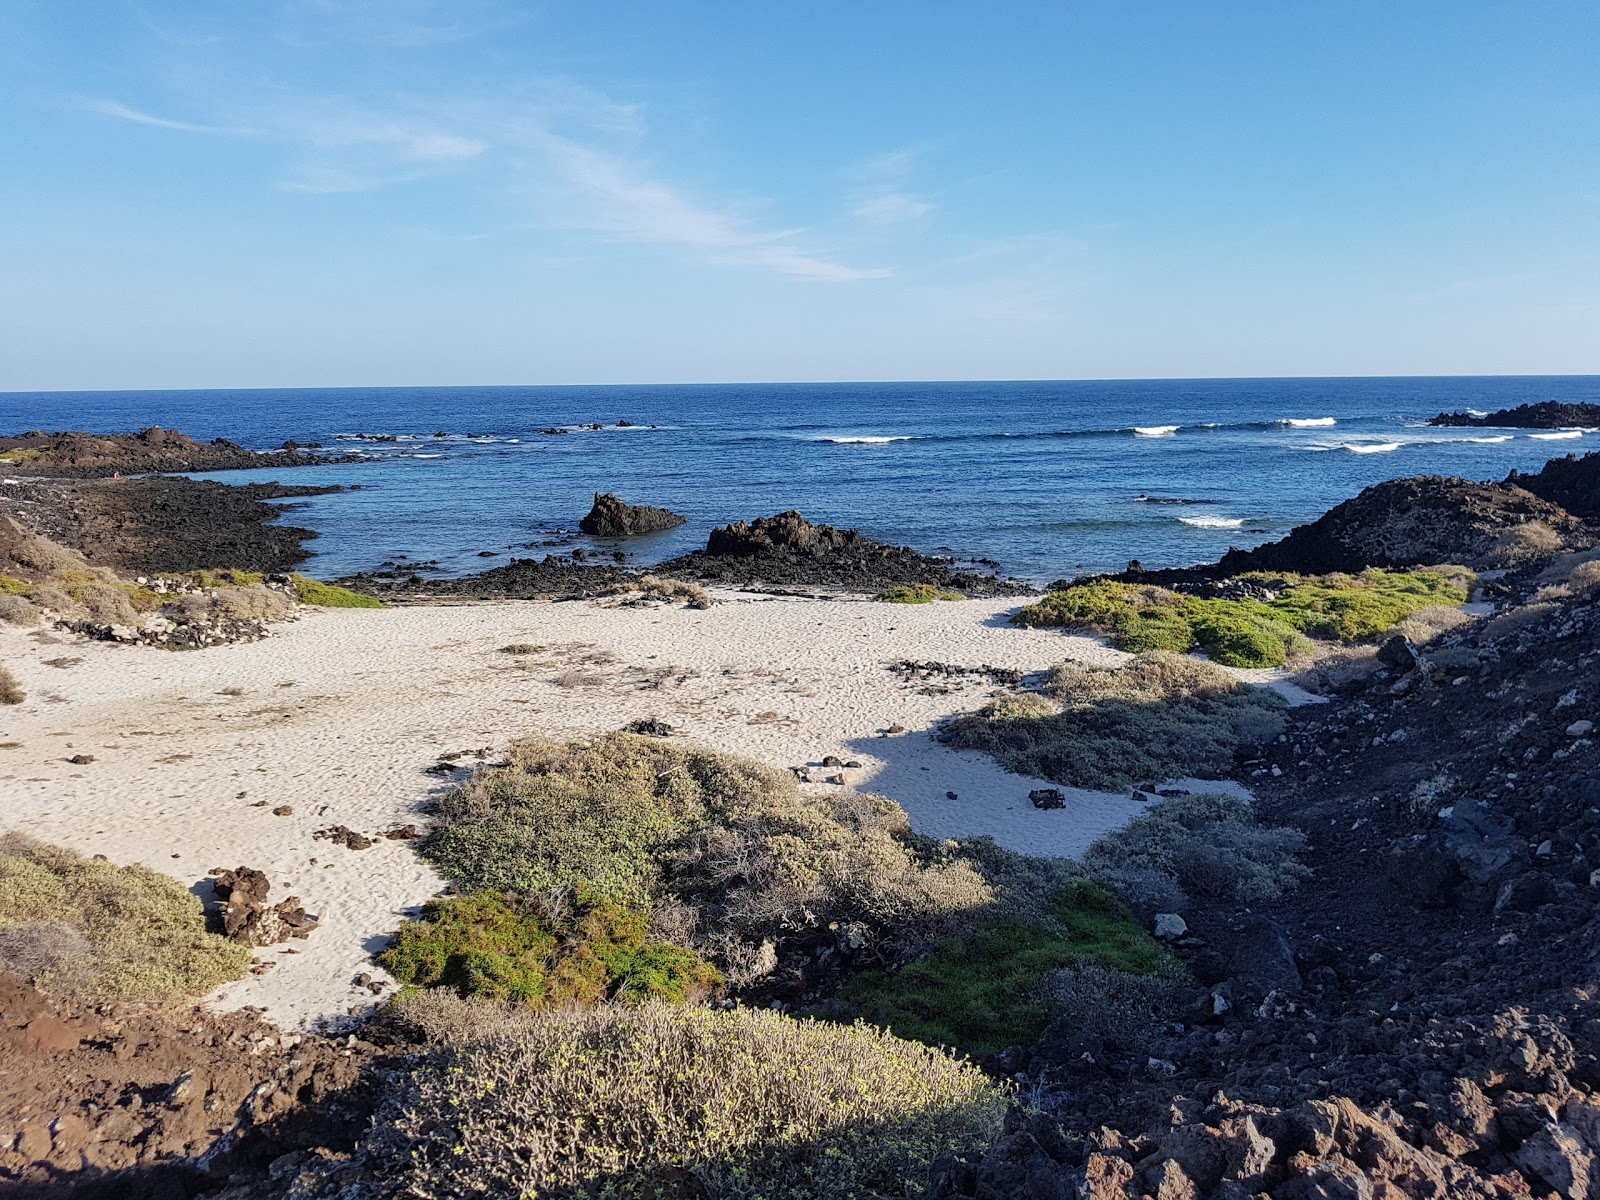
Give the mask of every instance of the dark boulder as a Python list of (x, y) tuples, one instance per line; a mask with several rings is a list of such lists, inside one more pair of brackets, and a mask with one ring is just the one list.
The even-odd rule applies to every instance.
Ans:
[(1600, 404), (1586, 403), (1566, 403), (1547, 401), (1500, 410), (1480, 417), (1468, 412), (1443, 413), (1431, 419), (1428, 423), (1433, 426), (1555, 429), (1575, 427), (1600, 428)]
[(599, 537), (625, 537), (664, 531), (684, 524), (687, 520), (684, 516), (663, 508), (626, 504), (615, 495), (596, 493), (591, 511), (579, 522), (579, 529), (586, 534)]
[(773, 516), (735, 522), (726, 527), (714, 529), (708, 539), (706, 554), (718, 556), (745, 557), (781, 552), (796, 556), (819, 557), (860, 548), (867, 542), (859, 532), (810, 523), (798, 511), (790, 510)]

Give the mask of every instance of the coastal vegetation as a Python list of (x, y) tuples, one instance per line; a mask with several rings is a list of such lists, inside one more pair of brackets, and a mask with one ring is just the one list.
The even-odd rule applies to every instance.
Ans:
[(948, 939), (931, 952), (895, 972), (871, 971), (856, 975), (840, 993), (849, 1010), (904, 1036), (933, 1044), (957, 1046), (972, 1053), (988, 1054), (1008, 1046), (1031, 1044), (1057, 1015), (1040, 990), (1046, 978), (1061, 970), (1089, 963), (1119, 976), (1180, 975), (1173, 958), (1133, 921), (1131, 914), (1106, 885), (1087, 880), (1065, 888), (1051, 899), (1043, 920), (1004, 919), (985, 921), (965, 937)]
[(0, 835), (0, 970), (28, 979), (44, 990), (92, 1000), (170, 1000), (200, 995), (245, 973), (251, 950), (207, 931), (202, 903), (176, 880), (137, 864), (120, 867), (13, 834)]
[(1244, 684), (1218, 666), (1164, 649), (1137, 655), (1120, 668), (1107, 669), (1066, 662), (1054, 668), (1041, 690), (1004, 694), (972, 713), (952, 718), (940, 732), (941, 740), (956, 748), (986, 752), (1008, 770), (1064, 784), (1098, 790), (1120, 790), (1140, 781), (1189, 776), (1216, 778), (1226, 774), (1242, 748), (1269, 743), (1283, 728), (1287, 705), (1274, 692)]
[[(972, 1064), (867, 1026), (795, 1020), (769, 1011), (738, 1008), (726, 1011), (666, 1005), (614, 1006), (531, 1015), (427, 996), (411, 1003), (409, 1016), (446, 1046), (418, 1067), (375, 1122), (362, 1165), (429, 1195), (697, 1195), (797, 1200), (826, 1196), (904, 1196), (922, 1191), (930, 1164), (942, 1155), (981, 1153), (1000, 1133), (1009, 1095)], [(490, 1033), (473, 1036), (481, 1014)]]
[(594, 897), (581, 888), (573, 898), (547, 897), (532, 901), (501, 893), (483, 892), (428, 902), (419, 920), (408, 922), (377, 960), (405, 985), (453, 987), (459, 994), (513, 1002), (535, 1009), (612, 1000), (631, 1004), (657, 999), (680, 1003), (719, 992), (722, 977), (690, 950), (651, 939), (649, 914), (645, 910)]
[(377, 598), (340, 586), (321, 582), (299, 574), (291, 576), (295, 593), (301, 603), (321, 607), (358, 608), (372, 609), (386, 607)]
[(898, 585), (876, 596), (880, 602), (906, 604), (924, 604), (939, 601), (960, 601), (966, 598), (964, 594), (958, 591), (943, 589), (928, 583)]
[(0, 665), (0, 704), (7, 705), (14, 705), (22, 703), (26, 699), (26, 695), (19, 682), (8, 668)]
[(1391, 571), (1373, 568), (1356, 575), (1297, 576), (1250, 573), (1231, 581), (1260, 593), (1260, 597), (1226, 598), (1191, 595), (1152, 585), (1099, 580), (1070, 586), (1020, 610), (1013, 620), (1022, 625), (1071, 628), (1106, 636), (1114, 647), (1131, 652), (1204, 650), (1218, 664), (1236, 667), (1275, 667), (1310, 650), (1309, 639), (1349, 643), (1377, 637), (1408, 616), (1431, 606), (1465, 604), (1475, 577), (1463, 568), (1442, 567), (1424, 571)]

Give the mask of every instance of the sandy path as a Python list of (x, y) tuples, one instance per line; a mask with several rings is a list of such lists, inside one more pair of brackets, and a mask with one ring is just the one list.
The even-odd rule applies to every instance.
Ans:
[[(82, 642), (59, 635), (0, 629), (0, 657), (20, 679), (29, 700), (0, 712), (0, 825), (120, 862), (140, 861), (194, 883), (212, 867), (255, 866), (268, 872), (275, 900), (295, 893), (324, 924), (293, 952), (262, 951), (272, 970), (224, 989), (217, 1004), (260, 1005), (283, 1024), (304, 1024), (372, 1000), (351, 982), (402, 915), (438, 890), (442, 881), (401, 841), (354, 852), (311, 836), (339, 823), (369, 835), (416, 819), (417, 804), (448, 782), (424, 772), (443, 752), (493, 748), (523, 734), (577, 735), (612, 730), (638, 717), (661, 716), (699, 743), (788, 768), (833, 755), (862, 762), (848, 782), (890, 796), (906, 808), (918, 830), (943, 838), (984, 834), (1025, 853), (1072, 855), (1140, 810), (1128, 796), (1071, 791), (1066, 810), (1039, 812), (1026, 799), (1038, 781), (1004, 773), (984, 756), (948, 751), (926, 732), (939, 718), (980, 704), (993, 688), (980, 677), (952, 682), (948, 693), (892, 674), (884, 664), (904, 658), (1041, 670), (1065, 658), (1111, 663), (1126, 657), (1088, 638), (1010, 627), (1004, 617), (1018, 602), (997, 600), (900, 606), (854, 601), (755, 598), (731, 593), (709, 610), (523, 602), (365, 610), (314, 610), (263, 642), (183, 653)], [(536, 654), (503, 654), (509, 643), (536, 643)], [(95, 756), (87, 766), (65, 761), (77, 753)]]

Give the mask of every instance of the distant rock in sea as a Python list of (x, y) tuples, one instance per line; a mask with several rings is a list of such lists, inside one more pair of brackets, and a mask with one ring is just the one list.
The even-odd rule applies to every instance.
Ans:
[(1484, 427), (1541, 429), (1584, 428), (1600, 428), (1600, 403), (1561, 403), (1548, 401), (1522, 405), (1485, 414), (1473, 412), (1443, 413), (1431, 419), (1427, 424), (1438, 427)]
[(579, 522), (579, 529), (586, 534), (599, 537), (626, 537), (664, 531), (686, 523), (686, 517), (666, 509), (644, 505), (629, 505), (610, 493), (602, 494), (596, 493), (591, 511)]
[(293, 442), (286, 442), (281, 450), (258, 453), (221, 437), (208, 443), (197, 442), (182, 433), (153, 426), (132, 434), (95, 434), (79, 431), (48, 432), (37, 430), (0, 438), (0, 466), (10, 475), (58, 476), (83, 478), (116, 475), (270, 468), (361, 461), (350, 456), (335, 458), (302, 454)]

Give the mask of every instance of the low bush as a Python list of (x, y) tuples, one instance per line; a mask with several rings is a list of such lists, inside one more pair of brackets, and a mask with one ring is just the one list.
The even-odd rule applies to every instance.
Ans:
[(7, 667), (0, 666), (0, 704), (7, 705), (16, 705), (22, 703), (26, 698), (26, 693), (22, 690), (19, 682)]
[(198, 569), (186, 573), (181, 577), (190, 584), (207, 589), (235, 588), (259, 585), (265, 582), (265, 574), (232, 568)]
[(1230, 769), (1240, 749), (1270, 742), (1284, 728), (1286, 703), (1272, 691), (1243, 684), (1220, 667), (1170, 652), (1158, 651), (1140, 655), (1116, 670), (1069, 664), (1056, 667), (1042, 692), (1001, 697), (973, 713), (946, 723), (940, 736), (955, 748), (986, 752), (1008, 770), (1073, 786), (1116, 791), (1141, 780), (1160, 780), (1183, 776), (1218, 777)]
[(537, 904), (491, 891), (426, 904), (420, 919), (405, 924), (377, 960), (403, 984), (449, 988), (464, 996), (479, 996), (538, 1008), (615, 1000), (634, 1004), (657, 998), (678, 1003), (703, 999), (721, 989), (720, 975), (696, 955), (680, 947), (651, 940), (649, 913), (579, 893), (573, 900), (549, 899)]
[(0, 623), (23, 626), (31, 626), (39, 624), (43, 617), (43, 610), (25, 596), (0, 592)]
[(1106, 636), (1116, 648), (1135, 653), (1164, 650), (1181, 653), (1200, 647), (1221, 665), (1239, 667), (1277, 667), (1304, 650), (1305, 637), (1351, 642), (1377, 636), (1420, 609), (1465, 603), (1473, 576), (1459, 568), (1443, 567), (1428, 571), (1400, 572), (1371, 569), (1358, 576), (1332, 575), (1318, 577), (1245, 575), (1240, 580), (1267, 585), (1277, 593), (1270, 599), (1215, 599), (1181, 594), (1157, 587), (1099, 580), (1069, 587), (1019, 611), (1013, 619), (1021, 625), (1079, 628)]
[(938, 601), (960, 601), (966, 598), (962, 592), (941, 589), (932, 584), (922, 583), (920, 584), (899, 585), (879, 594), (876, 598), (879, 602), (909, 604), (923, 604)]
[(684, 602), (688, 607), (702, 609), (710, 607), (711, 601), (709, 594), (697, 583), (646, 575), (621, 580), (611, 585), (598, 594), (610, 596), (631, 596), (642, 602)]
[(1492, 566), (1506, 568), (1518, 567), (1556, 555), (1563, 549), (1563, 541), (1559, 533), (1548, 525), (1538, 522), (1529, 522), (1509, 528), (1498, 537), (1486, 556), (1486, 561)]
[(385, 607), (379, 599), (339, 586), (325, 583), (297, 574), (292, 577), (296, 595), (302, 603), (322, 607), (377, 609)]
[(118, 867), (11, 834), (0, 835), (0, 933), (0, 957), (0, 969), (26, 970), (45, 990), (69, 990), (91, 999), (165, 999), (202, 994), (245, 973), (251, 950), (207, 932), (201, 902), (175, 880), (138, 865)]
[(424, 853), (463, 888), (533, 895), (586, 888), (596, 897), (630, 905), (679, 906), (683, 936), (725, 967), (735, 968), (766, 940), (778, 943), (834, 923), (859, 922), (903, 941), (932, 935), (942, 922), (991, 904), (994, 893), (968, 861), (910, 833), (906, 814), (889, 800), (848, 792), (816, 797), (801, 794), (792, 775), (740, 759), (628, 733), (574, 745), (532, 738), (512, 745), (510, 765), (485, 772), (439, 800)]
[(676, 1195), (773, 1200), (906, 1196), (921, 1192), (932, 1160), (948, 1154), (981, 1154), (1001, 1130), (1008, 1097), (972, 1065), (872, 1028), (793, 1020), (765, 1010), (718, 1011), (651, 1005), (544, 1014), (503, 1035), (443, 1051), (421, 1066), (378, 1118), (362, 1153), (376, 1175), (397, 1178), (409, 1194), (439, 1196), (639, 1197)]
[(853, 977), (841, 992), (841, 1000), (855, 1014), (885, 1026), (901, 1036), (981, 1054), (1035, 1041), (1054, 1017), (1040, 990), (1047, 976), (1084, 961), (1133, 975), (1174, 974), (1179, 970), (1171, 956), (1139, 926), (1110, 889), (1097, 882), (1083, 882), (1062, 890), (1050, 905), (1046, 921), (997, 920), (985, 924), (966, 937), (951, 939), (894, 973), (868, 972)]
[(1128, 1050), (1139, 1050), (1146, 1046), (1179, 1006), (1183, 988), (1175, 971), (1139, 975), (1085, 960), (1045, 976), (1038, 989), (1038, 999), (1053, 1019), (1046, 1037), (1081, 1035)]
[(1099, 838), (1084, 855), (1084, 868), (1116, 888), (1143, 916), (1150, 913), (1139, 897), (1152, 896), (1167, 911), (1177, 911), (1192, 896), (1248, 905), (1274, 899), (1308, 879), (1310, 872), (1296, 857), (1307, 845), (1298, 829), (1258, 826), (1247, 802), (1219, 794), (1168, 798), (1123, 828)]
[(538, 645), (529, 643), (514, 643), (500, 647), (500, 652), (512, 655), (520, 656), (538, 653), (542, 649)]

